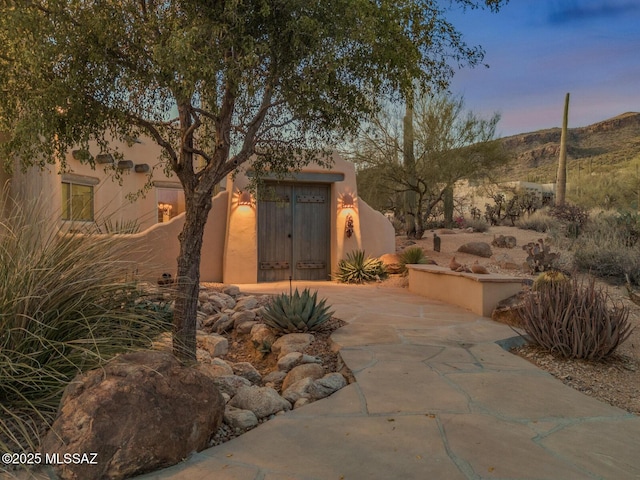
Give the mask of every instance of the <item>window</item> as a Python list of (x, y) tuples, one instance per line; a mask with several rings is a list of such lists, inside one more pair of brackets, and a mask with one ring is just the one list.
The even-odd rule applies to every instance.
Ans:
[(180, 188), (157, 188), (158, 221), (159, 223), (166, 222), (170, 220), (179, 214), (185, 211), (185, 199), (183, 190)]
[(86, 185), (67, 182), (62, 182), (62, 219), (74, 221), (94, 221), (94, 187), (91, 185)]

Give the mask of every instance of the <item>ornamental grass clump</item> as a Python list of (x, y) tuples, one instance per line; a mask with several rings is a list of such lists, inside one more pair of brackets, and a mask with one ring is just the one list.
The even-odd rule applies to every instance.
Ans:
[(420, 247), (409, 247), (404, 249), (400, 255), (400, 262), (403, 273), (407, 273), (406, 265), (415, 264), (424, 264), (428, 263), (428, 259), (425, 254), (423, 249)]
[(531, 342), (561, 357), (597, 361), (609, 356), (630, 336), (632, 329), (629, 319), (629, 309), (620, 302), (614, 303), (606, 291), (595, 286), (595, 280), (591, 279), (585, 284), (575, 279), (569, 281), (549, 282), (526, 297), (521, 313), (522, 325)]
[(269, 304), (265, 306), (262, 316), (265, 324), (278, 333), (284, 334), (289, 333), (302, 333), (320, 330), (324, 325), (330, 319), (334, 312), (330, 311), (330, 307), (325, 305), (327, 299), (317, 300), (317, 291), (312, 294), (308, 288), (304, 289), (301, 295), (296, 287), (294, 294), (288, 294), (284, 293), (273, 298)]
[(352, 283), (361, 284), (374, 281), (378, 281), (387, 276), (386, 270), (381, 260), (366, 256), (365, 250), (356, 250), (347, 254), (347, 258), (339, 261), (338, 266), (338, 273), (334, 276), (339, 282), (346, 283)]
[[(133, 265), (118, 260), (112, 236), (61, 235), (49, 219), (38, 219), (39, 204), (35, 202), (31, 205), (12, 205), (6, 220), (0, 222), (0, 451), (35, 451), (42, 428), (51, 422), (55, 416), (63, 390), (77, 374), (98, 367), (117, 353), (150, 346), (153, 338), (170, 327), (164, 314), (147, 309), (141, 299), (143, 294), (132, 279)], [(8, 196), (0, 198), (7, 207)]]

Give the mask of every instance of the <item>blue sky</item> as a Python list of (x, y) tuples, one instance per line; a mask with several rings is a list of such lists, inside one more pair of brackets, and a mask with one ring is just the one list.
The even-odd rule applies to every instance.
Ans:
[(640, 112), (640, 0), (512, 0), (497, 13), (470, 9), (464, 14), (455, 13), (450, 17), (469, 45), (481, 45), (486, 52), (485, 61), (489, 68), (482, 66), (457, 71), (450, 88), (452, 93), (464, 96), (467, 109), (485, 117), (497, 111), (502, 117), (498, 127), (498, 137), (561, 126), (565, 93), (570, 92), (569, 127), (585, 126), (630, 111)]

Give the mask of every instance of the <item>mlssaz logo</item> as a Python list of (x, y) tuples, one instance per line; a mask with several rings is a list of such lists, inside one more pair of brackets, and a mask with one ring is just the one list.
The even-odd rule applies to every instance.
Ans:
[(62, 454), (58, 453), (49, 453), (45, 455), (45, 462), (51, 465), (80, 464), (97, 465), (98, 463), (97, 458), (98, 454), (94, 452), (90, 453), (66, 453)]

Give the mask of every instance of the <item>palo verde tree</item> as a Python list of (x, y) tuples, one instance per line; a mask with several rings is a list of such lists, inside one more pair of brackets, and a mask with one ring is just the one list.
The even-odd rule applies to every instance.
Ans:
[(397, 112), (383, 111), (364, 123), (353, 143), (351, 155), (361, 171), (368, 171), (367, 180), (372, 182), (372, 177), (383, 185), (378, 191), (383, 191), (392, 198), (399, 193), (410, 191), (415, 196), (416, 214), (415, 219), (416, 237), (420, 239), (424, 231), (423, 221), (439, 203), (444, 202), (456, 182), (466, 178), (478, 179), (488, 176), (499, 167), (507, 163), (509, 158), (499, 141), (495, 139), (495, 130), (500, 117), (497, 113), (488, 119), (481, 118), (471, 112), (466, 112), (463, 99), (442, 94), (432, 97), (422, 96), (415, 102), (413, 110), (414, 121), (413, 138), (415, 157), (411, 166), (402, 160), (403, 143), (406, 139), (398, 127), (399, 121)]
[[(89, 141), (96, 141), (104, 153), (113, 153), (109, 140), (150, 136), (162, 149), (162, 163), (179, 178), (185, 193), (186, 210), (177, 268), (178, 297), (174, 309), (174, 354), (185, 360), (195, 359), (195, 331), (202, 239), (215, 185), (251, 159), (253, 170), (282, 172), (304, 164), (358, 126), (359, 121), (376, 110), (380, 101), (412, 87), (446, 86), (453, 71), (451, 64), (475, 64), (482, 60), (482, 48), (466, 45), (457, 29), (447, 20), (445, 7), (435, 0), (390, 1), (350, 0), (85, 0), (0, 0), (0, 131), (10, 132), (2, 148), (5, 158), (19, 158), (26, 163), (52, 164), (71, 148), (86, 148)], [(454, 0), (453, 6), (497, 10), (507, 0)]]

